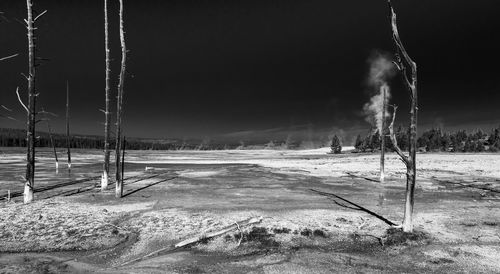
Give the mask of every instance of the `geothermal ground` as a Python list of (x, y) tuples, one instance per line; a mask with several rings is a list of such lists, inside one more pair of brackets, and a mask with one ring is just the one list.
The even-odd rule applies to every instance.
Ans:
[[(62, 161), (57, 174), (49, 149), (38, 154), (35, 202), (24, 206), (20, 195), (10, 201), (0, 200), (0, 273), (310, 273), (402, 273), (442, 272), (465, 273), (500, 273), (500, 154), (417, 154), (418, 175), (415, 210), (416, 233), (409, 236), (390, 229), (384, 222), (361, 211), (343, 207), (326, 197), (317, 195), (311, 189), (333, 193), (371, 210), (397, 223), (402, 221), (405, 186), (405, 168), (394, 154), (387, 154), (385, 183), (378, 182), (379, 155), (345, 153), (341, 155), (327, 154), (328, 149), (302, 151), (178, 151), (174, 152), (134, 151), (127, 153), (123, 199), (114, 199), (114, 185), (102, 193), (98, 188), (102, 158), (101, 151), (74, 151), (71, 173)], [(14, 196), (21, 191), (24, 172), (24, 156), (21, 150), (3, 149), (0, 153), (1, 172), (0, 197), (4, 197), (9, 189)], [(221, 236), (176, 249), (173, 245), (190, 237), (201, 236), (252, 217), (264, 217), (260, 223), (234, 230)]]

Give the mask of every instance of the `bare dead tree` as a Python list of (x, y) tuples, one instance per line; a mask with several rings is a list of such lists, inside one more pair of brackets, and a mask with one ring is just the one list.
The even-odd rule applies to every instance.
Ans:
[(26, 0), (27, 8), (27, 18), (26, 22), (27, 26), (28, 46), (28, 74), (27, 78), (28, 82), (28, 107), (24, 106), (27, 110), (27, 164), (25, 180), (24, 195), (24, 203), (30, 203), (34, 198), (34, 186), (35, 164), (35, 141), (36, 107), (36, 99), (37, 95), (35, 92), (35, 77), (36, 72), (35, 61), (35, 21), (33, 17), (32, 2), (31, 0)]
[(104, 139), (104, 154), (103, 173), (101, 181), (101, 191), (107, 189), (108, 185), (109, 175), (110, 153), (109, 145), (110, 135), (110, 124), (111, 120), (110, 111), (110, 57), (108, 27), (108, 19), (107, 0), (104, 0), (104, 18), (105, 40), (105, 108), (104, 112), (105, 116)]
[(47, 120), (47, 124), (48, 132), (52, 148), (53, 148), (54, 156), (55, 159), (56, 173), (58, 172), (58, 166), (59, 166), (58, 162), (58, 158), (56, 149), (52, 134), (50, 123), (50, 120)]
[(68, 161), (67, 163), (68, 169), (70, 172), (71, 168), (71, 160), (70, 141), (70, 129), (69, 110), (69, 84), (67, 80), (66, 85), (66, 136), (67, 152)]
[(120, 158), (122, 142), (121, 133), (122, 120), (123, 110), (123, 100), (124, 86), (126, 67), (126, 61), (127, 51), (125, 41), (125, 36), (123, 20), (123, 0), (119, 0), (120, 7), (119, 10), (120, 32), (121, 52), (122, 56), (121, 63), (121, 67), (118, 86), (117, 109), (116, 137), (115, 153), (116, 171), (116, 186), (115, 195), (117, 198), (121, 198), (123, 194), (123, 179), (121, 175), (121, 163)]
[[(416, 171), (417, 115), (418, 110), (417, 97), (417, 65), (409, 56), (399, 36), (397, 25), (397, 18), (390, 0), (388, 1), (391, 17), (391, 24), (393, 40), (396, 47), (396, 59), (394, 63), (402, 75), (403, 81), (406, 87), (410, 92), (411, 105), (410, 108), (410, 123), (409, 146), (409, 154), (407, 157), (398, 146), (393, 127), (396, 115), (397, 108), (395, 105), (391, 124), (389, 128), (390, 130), (390, 136), (396, 151), (407, 168), (407, 173), (406, 196), (404, 217), (402, 227), (405, 232), (413, 232), (413, 218), (414, 194), (416, 179)], [(406, 70), (408, 65), (410, 67), (410, 71)]]
[(380, 134), (381, 138), (381, 148), (380, 169), (380, 181), (382, 184), (385, 180), (385, 137), (386, 117), (386, 108), (387, 110), (386, 103), (386, 94), (387, 90), (384, 85), (382, 88), (383, 97), (382, 110), (382, 126)]

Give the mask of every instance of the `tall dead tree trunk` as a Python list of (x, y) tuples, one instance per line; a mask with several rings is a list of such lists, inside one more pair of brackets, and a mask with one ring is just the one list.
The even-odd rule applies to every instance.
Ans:
[(52, 134), (50, 123), (49, 119), (48, 121), (47, 119), (47, 124), (48, 132), (52, 148), (53, 148), (54, 155), (55, 159), (56, 173), (58, 172), (58, 166), (59, 166), (58, 162), (58, 158), (56, 149)]
[(26, 0), (27, 8), (27, 13), (28, 13), (26, 22), (27, 24), (28, 48), (28, 56), (29, 60), (28, 65), (29, 72), (28, 73), (28, 99), (27, 132), (27, 164), (25, 180), (24, 195), (24, 203), (30, 203), (34, 198), (33, 191), (34, 193), (35, 158), (35, 141), (36, 107), (36, 99), (37, 95), (35, 92), (35, 77), (36, 72), (35, 61), (35, 30), (32, 7), (32, 0)]
[(117, 113), (116, 136), (115, 154), (116, 168), (116, 186), (115, 195), (117, 198), (121, 198), (123, 193), (123, 181), (121, 175), (121, 163), (120, 158), (122, 142), (121, 133), (122, 120), (123, 108), (123, 100), (124, 86), (126, 67), (126, 59), (127, 51), (125, 41), (125, 36), (123, 20), (123, 0), (119, 0), (120, 8), (119, 12), (120, 38), (122, 54), (120, 75), (119, 80), (118, 88), (117, 107)]
[[(393, 40), (395, 44), (397, 53), (395, 63), (401, 74), (405, 85), (410, 92), (411, 105), (410, 108), (410, 123), (409, 146), (409, 154), (407, 157), (397, 145), (396, 139), (393, 128), (396, 114), (396, 107), (394, 107), (394, 111), (390, 128), (391, 139), (393, 143), (397, 153), (405, 164), (407, 168), (407, 173), (406, 196), (404, 217), (402, 227), (405, 232), (413, 232), (413, 218), (414, 194), (416, 179), (416, 161), (417, 139), (417, 114), (418, 110), (417, 97), (417, 65), (410, 57), (405, 49), (399, 36), (397, 25), (397, 18), (390, 0), (388, 1), (391, 17), (391, 24)], [(409, 66), (411, 70), (407, 72), (407, 66)]]
[(105, 116), (104, 139), (104, 155), (103, 172), (101, 182), (101, 191), (106, 190), (108, 186), (109, 175), (110, 155), (109, 141), (110, 139), (110, 119), (111, 121), (110, 112), (110, 57), (108, 27), (108, 19), (107, 0), (104, 0), (104, 18), (105, 40), (105, 110), (104, 112)]
[(382, 126), (380, 134), (381, 138), (381, 148), (380, 169), (380, 181), (382, 184), (385, 180), (385, 137), (386, 117), (386, 94), (387, 90), (385, 86), (382, 86), (383, 99), (382, 108)]
[(69, 110), (69, 84), (67, 81), (66, 97), (66, 134), (67, 152), (68, 160), (67, 165), (69, 170), (71, 170), (71, 160), (70, 141), (70, 129)]

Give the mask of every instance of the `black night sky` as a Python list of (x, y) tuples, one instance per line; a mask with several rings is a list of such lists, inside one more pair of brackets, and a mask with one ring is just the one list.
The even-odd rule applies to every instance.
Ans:
[[(129, 54), (125, 94), (124, 131), (127, 136), (162, 138), (200, 138), (244, 140), (281, 138), (291, 133), (326, 137), (333, 132), (345, 135), (347, 141), (354, 134), (367, 132), (370, 127), (362, 115), (363, 106), (371, 96), (365, 82), (368, 70), (367, 60), (374, 51), (393, 52), (387, 5), (385, 0), (328, 1), (324, 0), (208, 1), (154, 1), (124, 0), (126, 37)], [(499, 3), (494, 0), (467, 1), (463, 0), (394, 0), (402, 41), (419, 68), (419, 124), (422, 129), (440, 125), (447, 130), (482, 128), (486, 130), (500, 124), (499, 43)], [(51, 59), (38, 68), (37, 88), (40, 93), (39, 106), (61, 115), (53, 121), (56, 131), (64, 131), (65, 86), (68, 79), (70, 88), (72, 131), (84, 134), (102, 134), (104, 116), (98, 109), (104, 107), (104, 48), (103, 1), (34, 0), (35, 10), (49, 10), (38, 23), (38, 55)], [(20, 73), (27, 71), (27, 46), (25, 28), (14, 19), (25, 19), (25, 1), (1, 0), (0, 9), (9, 20), (0, 22), (0, 57), (19, 52), (19, 57), (0, 63), (0, 103), (14, 110), (13, 116), (26, 120), (14, 94), (17, 85), (26, 96), (26, 82)], [(116, 92), (120, 55), (118, 28), (118, 1), (109, 0), (111, 47), (113, 60), (112, 75), (112, 91)], [(400, 106), (398, 122), (407, 123), (408, 94), (397, 77), (392, 83), (393, 102)], [(0, 127), (24, 127), (23, 123), (0, 120)]]

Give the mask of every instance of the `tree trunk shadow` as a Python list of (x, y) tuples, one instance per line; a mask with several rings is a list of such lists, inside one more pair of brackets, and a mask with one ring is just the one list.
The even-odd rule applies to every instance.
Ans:
[(172, 177), (170, 178), (164, 179), (154, 183), (146, 185), (146, 186), (135, 189), (129, 190), (129, 192), (123, 195), (122, 198), (123, 198), (132, 194), (150, 187), (161, 183), (164, 182), (172, 180), (178, 178), (176, 177)]

